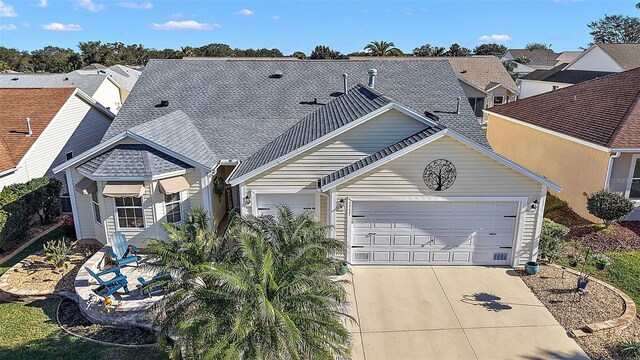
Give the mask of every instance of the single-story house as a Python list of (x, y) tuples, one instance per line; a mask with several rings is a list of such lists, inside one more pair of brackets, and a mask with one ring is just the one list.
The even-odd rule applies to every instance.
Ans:
[(331, 230), (331, 235), (347, 242), (346, 259), (354, 264), (421, 265), (469, 265), (473, 264), (517, 266), (535, 258), (547, 189), (560, 190), (558, 185), (494, 153), (488, 144), (448, 61), (437, 60), (365, 60), (317, 61), (282, 60), (151, 60), (126, 103), (99, 145), (54, 169), (66, 174), (73, 202), (76, 231), (79, 238), (95, 238), (104, 244), (114, 231), (122, 231), (134, 245), (144, 246), (148, 238), (165, 238), (162, 222), (181, 222), (187, 209), (199, 205), (217, 220), (224, 220), (230, 211), (258, 215), (274, 215), (277, 205), (287, 204), (296, 212), (313, 211)]
[(514, 71), (519, 77), (525, 75), (538, 69), (547, 70), (553, 68), (557, 63), (557, 59), (561, 55), (550, 49), (536, 49), (532, 50), (526, 49), (508, 49), (506, 53), (502, 55), (501, 61), (513, 61), (521, 59), (526, 61), (522, 63), (516, 62), (516, 67)]
[(55, 74), (0, 74), (0, 88), (61, 88), (74, 87), (79, 89), (86, 94), (90, 96), (97, 102), (110, 111), (115, 114), (119, 111), (131, 91), (116, 81), (114, 77), (104, 72), (82, 71), (78, 70), (67, 73)]
[[(6, 186), (16, 183), (23, 183), (35, 178), (54, 175), (52, 169), (98, 144), (110, 125), (115, 116), (82, 91), (75, 88), (49, 88), (9, 89), (0, 89), (0, 98), (2, 102), (0, 109), (0, 190)], [(56, 175), (64, 183), (64, 176)]]
[(574, 85), (578, 83), (590, 80), (611, 74), (614, 72), (602, 71), (578, 70), (564, 70), (568, 64), (562, 63), (549, 70), (536, 70), (522, 77), (517, 80), (520, 90), (519, 98), (521, 99), (547, 92)]
[[(531, 97), (503, 106), (486, 110), (489, 120), (487, 136), (494, 151), (562, 185), (563, 189), (559, 197), (567, 201), (576, 213), (592, 221), (598, 221), (586, 210), (586, 195), (601, 189), (616, 191), (635, 201), (640, 202), (640, 154), (640, 67), (585, 82), (551, 92)], [(628, 219), (640, 221), (640, 212), (637, 207)]]
[[(109, 67), (95, 63), (84, 67), (76, 71), (79, 74), (107, 74), (113, 79), (125, 90), (127, 95), (130, 93), (141, 74), (141, 71), (128, 66), (120, 65), (113, 65)], [(126, 100), (126, 97), (122, 100)]]

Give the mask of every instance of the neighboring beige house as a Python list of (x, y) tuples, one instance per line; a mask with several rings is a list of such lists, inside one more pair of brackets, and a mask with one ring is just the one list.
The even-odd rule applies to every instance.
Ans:
[[(536, 258), (546, 190), (560, 191), (560, 187), (489, 150), (471, 108), (456, 100), (465, 94), (448, 62), (436, 60), (304, 61), (236, 60), (161, 60), (149, 62), (133, 94), (105, 136), (102, 143), (54, 169), (66, 173), (73, 200), (78, 238), (94, 238), (103, 243), (115, 231), (124, 232), (132, 243), (144, 247), (148, 238), (165, 238), (162, 222), (181, 222), (187, 209), (200, 205), (214, 218), (225, 220), (228, 211), (258, 215), (274, 215), (279, 204), (288, 204), (295, 212), (312, 211), (332, 229), (330, 235), (347, 242), (346, 259), (354, 264), (417, 265), (519, 265)], [(222, 197), (213, 187), (220, 177), (227, 184)]]
[[(621, 193), (640, 205), (640, 110), (640, 67), (632, 70), (614, 74), (522, 100), (486, 111), (489, 117), (488, 139), (494, 151), (544, 176), (563, 187), (562, 193), (554, 194), (567, 201), (576, 213), (592, 221), (598, 221), (586, 210), (586, 195), (601, 189), (605, 189)], [(640, 212), (637, 207), (628, 219), (640, 221)]]
[(563, 57), (563, 61), (559, 62), (554, 68), (547, 70), (536, 70), (518, 79), (521, 99), (562, 88), (607, 75), (640, 67), (640, 44), (596, 44), (580, 54), (570, 61), (566, 60), (570, 57)]
[[(0, 89), (0, 98), (2, 102), (0, 109), (0, 190), (6, 186), (16, 183), (23, 183), (35, 178), (53, 175), (52, 168), (97, 145), (111, 123), (114, 115), (80, 90), (75, 88), (6, 89)], [(65, 183), (64, 175), (56, 177)]]
[(0, 74), (0, 88), (55, 88), (76, 87), (86, 94), (92, 97), (94, 100), (113, 113), (117, 114), (128, 95), (131, 91), (116, 81), (114, 77), (104, 72), (84, 71), (78, 70), (67, 73), (57, 74)]
[(516, 67), (514, 72), (520, 77), (539, 69), (548, 70), (557, 65), (557, 59), (561, 54), (556, 53), (550, 49), (537, 49), (533, 50), (523, 49), (508, 49), (506, 53), (502, 55), (501, 61), (514, 61), (518, 59), (526, 59), (526, 63), (520, 63), (516, 62)]

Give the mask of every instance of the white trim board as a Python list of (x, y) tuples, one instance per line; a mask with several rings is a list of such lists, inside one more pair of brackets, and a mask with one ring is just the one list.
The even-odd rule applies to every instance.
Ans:
[(494, 152), (472, 141), (450, 129), (445, 129), (421, 141), (415, 143), (384, 158), (360, 169), (346, 176), (324, 186), (319, 188), (322, 192), (336, 187), (345, 182), (360, 176), (376, 168), (439, 139), (446, 135), (468, 146), (492, 159), (533, 180), (548, 187), (557, 192), (561, 191), (561, 186), (517, 164)]
[[(354, 128), (390, 110), (397, 110), (408, 116), (429, 126), (438, 126), (438, 124), (420, 115), (409, 109), (395, 103), (390, 103), (355, 120), (327, 134), (267, 163), (231, 181), (227, 181), (230, 185), (234, 186), (246, 181), (277, 165), (329, 140)], [(235, 173), (236, 168), (230, 177)]]

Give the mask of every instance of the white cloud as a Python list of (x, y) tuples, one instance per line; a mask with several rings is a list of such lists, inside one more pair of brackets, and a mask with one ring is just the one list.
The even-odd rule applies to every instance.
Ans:
[(0, 30), (3, 31), (16, 31), (17, 29), (17, 27), (13, 24), (0, 24)]
[(248, 9), (243, 9), (235, 13), (238, 15), (249, 16), (254, 15), (254, 12), (252, 10)]
[(118, 2), (116, 5), (120, 7), (132, 9), (152, 9), (153, 7), (153, 3), (149, 2)]
[(82, 31), (83, 29), (80, 25), (74, 24), (65, 24), (54, 22), (53, 23), (42, 25), (42, 29), (50, 31)]
[(508, 42), (512, 40), (512, 39), (509, 35), (505, 34), (494, 34), (490, 35), (484, 35), (477, 39), (483, 42)]
[(272, 16), (272, 20), (276, 20), (276, 21), (280, 19), (280, 17), (278, 16)]
[(38, 6), (41, 7), (47, 7), (48, 5), (48, 0), (40, 0)]
[(184, 15), (181, 13), (172, 13), (171, 16), (171, 18), (178, 19), (183, 17)]
[(18, 17), (16, 16), (18, 16), (11, 5), (6, 4), (1, 0), (0, 1), (0, 18)]
[(217, 23), (208, 24), (210, 23), (200, 23), (196, 21), (192, 20), (186, 20), (184, 21), (169, 21), (162, 24), (156, 23), (152, 23), (152, 28), (158, 30), (211, 30), (223, 27)]
[(82, 8), (91, 12), (97, 12), (102, 10), (106, 7), (102, 4), (99, 4), (95, 3), (91, 0), (77, 0), (76, 7), (78, 8)]

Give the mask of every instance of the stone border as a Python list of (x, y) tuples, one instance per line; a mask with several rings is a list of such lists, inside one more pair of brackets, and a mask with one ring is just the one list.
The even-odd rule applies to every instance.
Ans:
[[(637, 313), (637, 308), (635, 302), (626, 294), (612, 285), (605, 282), (594, 277), (590, 276), (590, 282), (592, 281), (612, 291), (616, 294), (623, 300), (625, 309), (622, 315), (617, 318), (599, 322), (588, 324), (580, 329), (575, 329), (570, 331), (570, 334), (575, 337), (583, 337), (599, 331), (613, 329), (626, 329), (636, 317)], [(564, 270), (579, 277), (580, 272), (564, 267)], [(558, 268), (563, 270), (563, 267), (555, 264), (546, 264)]]
[(52, 226), (41, 232), (38, 235), (19, 247), (19, 248), (15, 250), (10, 254), (0, 259), (0, 265), (8, 261), (15, 256), (20, 252), (38, 240), (42, 237), (48, 234), (63, 225), (63, 221), (59, 221), (58, 223), (52, 225)]

